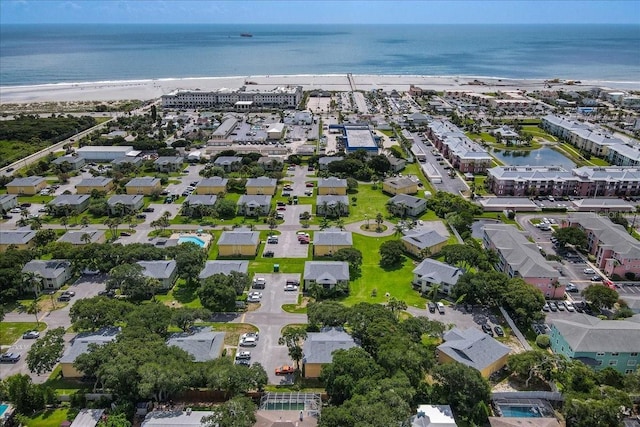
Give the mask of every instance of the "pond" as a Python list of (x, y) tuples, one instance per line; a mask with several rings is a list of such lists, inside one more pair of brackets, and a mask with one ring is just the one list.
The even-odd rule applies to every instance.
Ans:
[(539, 149), (529, 151), (507, 150), (492, 150), (491, 154), (508, 166), (561, 166), (568, 170), (576, 167), (575, 163), (562, 154), (548, 147), (543, 147)]

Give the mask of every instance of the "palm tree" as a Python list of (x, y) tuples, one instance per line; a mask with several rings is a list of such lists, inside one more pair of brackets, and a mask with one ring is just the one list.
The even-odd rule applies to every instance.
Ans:
[(423, 260), (431, 256), (432, 254), (431, 249), (428, 247), (426, 247), (422, 249), (419, 254), (421, 259)]
[(88, 217), (86, 216), (82, 216), (81, 219), (81, 223), (82, 227), (87, 228), (90, 222), (90, 221)]
[(60, 218), (60, 222), (62, 226), (63, 225), (65, 229), (65, 231), (69, 231), (68, 230), (69, 217), (65, 215)]
[(31, 229), (34, 230), (40, 230), (42, 227), (42, 221), (39, 217), (35, 217), (31, 219)]
[(327, 201), (323, 201), (321, 204), (322, 208), (322, 214), (325, 218), (327, 215), (328, 211), (328, 207), (329, 205)]
[(375, 221), (377, 225), (377, 230), (381, 230), (381, 226), (384, 221), (383, 215), (381, 213), (377, 213)]
[(26, 312), (29, 314), (34, 314), (36, 319), (37, 327), (39, 327), (39, 316), (38, 318), (39, 311), (39, 307), (37, 299), (34, 299), (28, 307), (27, 306)]
[(344, 230), (344, 224), (345, 226), (344, 220), (340, 217), (335, 221), (335, 225), (341, 230)]
[(36, 299), (38, 298), (43, 285), (42, 281), (42, 277), (39, 273), (31, 271), (26, 271), (22, 273), (23, 290), (27, 291), (32, 290), (34, 293)]
[(440, 283), (432, 283), (428, 293), (427, 296), (429, 300), (436, 302), (439, 300), (438, 296), (441, 290), (442, 286)]
[(91, 243), (91, 235), (88, 233), (83, 233), (81, 237), (81, 241), (86, 244)]

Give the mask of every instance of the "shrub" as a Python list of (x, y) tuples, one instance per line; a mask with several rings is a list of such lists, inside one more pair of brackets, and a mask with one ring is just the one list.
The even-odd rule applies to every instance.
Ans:
[(548, 348), (550, 345), (550, 339), (548, 335), (547, 335), (541, 334), (543, 335), (538, 335), (536, 338), (536, 345), (541, 348)]
[(632, 272), (626, 272), (624, 275), (627, 280), (631, 281), (635, 280), (636, 274)]

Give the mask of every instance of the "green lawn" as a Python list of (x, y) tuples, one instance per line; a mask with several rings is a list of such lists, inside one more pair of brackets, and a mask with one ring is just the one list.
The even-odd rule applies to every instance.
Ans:
[[(409, 305), (424, 308), (426, 300), (412, 289), (411, 282), (413, 276), (412, 271), (415, 267), (414, 262), (407, 257), (401, 267), (393, 270), (383, 270), (379, 265), (380, 258), (378, 251), (381, 244), (385, 241), (399, 238), (394, 236), (384, 237), (369, 237), (353, 234), (354, 247), (360, 250), (363, 255), (362, 275), (351, 283), (349, 296), (341, 301), (347, 306), (351, 306), (360, 302), (381, 303), (387, 301), (386, 292), (398, 299), (403, 300)], [(372, 290), (376, 288), (377, 296), (372, 298)]]
[(487, 190), (485, 188), (484, 184), (487, 178), (487, 176), (481, 175), (476, 175), (475, 177), (474, 175), (475, 190), (475, 194), (478, 195), (484, 195), (488, 194)]
[(59, 427), (61, 423), (67, 420), (67, 415), (69, 411), (69, 408), (61, 408), (57, 409), (51, 409), (42, 411), (31, 417), (25, 418), (27, 427)]
[(24, 332), (35, 330), (43, 331), (46, 327), (46, 323), (40, 322), (38, 327), (37, 322), (0, 322), (0, 345), (5, 346), (11, 346), (21, 337)]

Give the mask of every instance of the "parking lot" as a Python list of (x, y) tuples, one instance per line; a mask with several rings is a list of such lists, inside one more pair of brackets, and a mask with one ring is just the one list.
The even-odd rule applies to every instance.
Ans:
[(266, 243), (264, 249), (265, 252), (269, 251), (273, 252), (273, 256), (276, 258), (307, 258), (310, 244), (302, 244), (299, 242), (295, 231), (287, 230), (282, 232), (278, 237), (278, 243)]
[(266, 279), (266, 285), (264, 289), (256, 289), (263, 294), (258, 310), (248, 312), (234, 321), (239, 321), (256, 325), (259, 329), (259, 338), (255, 347), (239, 347), (239, 350), (246, 350), (251, 351), (251, 363), (260, 363), (267, 372), (270, 384), (289, 384), (293, 382), (293, 375), (275, 376), (275, 367), (294, 364), (288, 355), (287, 347), (278, 344), (282, 328), (288, 324), (299, 323), (306, 323), (306, 315), (295, 315), (284, 312), (281, 307), (284, 304), (292, 304), (297, 302), (298, 291), (284, 291), (287, 280), (301, 280), (300, 275), (296, 274), (272, 273), (261, 273), (257, 276)]

